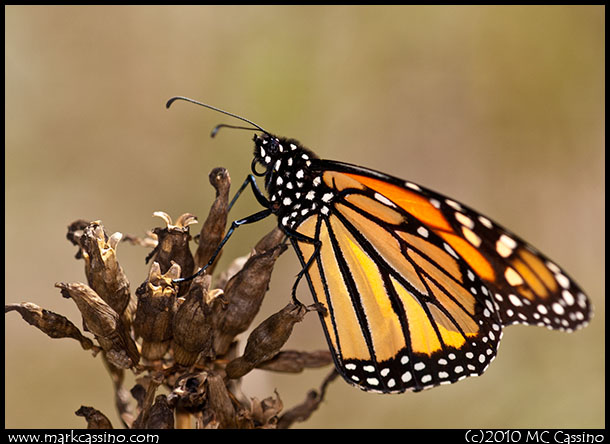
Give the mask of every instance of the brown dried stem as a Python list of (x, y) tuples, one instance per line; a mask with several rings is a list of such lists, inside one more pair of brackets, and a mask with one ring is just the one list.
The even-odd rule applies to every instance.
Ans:
[[(174, 222), (167, 213), (157, 211), (154, 215), (164, 220), (165, 226), (152, 229), (146, 237), (124, 236), (120, 233), (109, 235), (100, 221), (77, 220), (68, 227), (68, 239), (79, 248), (75, 258), (84, 260), (87, 284), (79, 282), (57, 283), (62, 295), (73, 300), (82, 315), (84, 331), (93, 335), (93, 339), (87, 338), (69, 319), (31, 303), (5, 304), (5, 312), (18, 311), (24, 320), (53, 338), (71, 338), (77, 340), (83, 349), (99, 352), (111, 378), (116, 406), (123, 426), (130, 428), (284, 428), (306, 419), (318, 408), (333, 374), (325, 380), (319, 391), (310, 391), (303, 403), (286, 411), (277, 392), (262, 400), (244, 397), (239, 388), (241, 380), (254, 368), (295, 374), (305, 369), (330, 365), (333, 359), (328, 351), (281, 351), (296, 324), (302, 320), (310, 308), (291, 303), (255, 327), (249, 335), (243, 356), (237, 356), (239, 335), (249, 329), (262, 304), (277, 259), (286, 249), (284, 233), (276, 227), (255, 245), (250, 256), (233, 261), (214, 281), (211, 276), (213, 266), (198, 278), (175, 285), (174, 279), (188, 276), (209, 261), (224, 235), (227, 221), (230, 178), (225, 168), (215, 168), (210, 174), (210, 180), (216, 191), (216, 197), (199, 235), (199, 244), (194, 258), (190, 250), (190, 227), (197, 219), (187, 212)], [(131, 294), (129, 281), (118, 261), (117, 246), (121, 239), (135, 245), (154, 248), (145, 260), (151, 265), (145, 281)], [(75, 413), (86, 418), (88, 428), (113, 428), (105, 414), (92, 407), (83, 406)], [(129, 392), (124, 386), (126, 370), (138, 375), (135, 385)]]

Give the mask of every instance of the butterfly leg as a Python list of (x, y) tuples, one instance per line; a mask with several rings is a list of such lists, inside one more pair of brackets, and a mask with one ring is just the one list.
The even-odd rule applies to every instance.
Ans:
[(254, 195), (257, 200), (263, 207), (268, 208), (270, 207), (270, 203), (258, 187), (255, 177), (251, 174), (249, 174), (238, 190), (228, 206), (229, 212), (234, 204), (245, 188), (249, 185), (251, 186)]
[[(289, 228), (285, 227), (281, 227), (286, 234), (290, 239), (293, 246), (296, 250), (296, 241), (305, 242), (314, 245), (314, 251), (311, 257), (305, 262), (299, 257), (302, 267), (301, 271), (298, 274), (292, 289), (292, 300), (295, 305), (304, 305), (297, 299), (296, 294), (297, 288), (302, 278), (307, 272), (318, 256), (322, 243), (319, 239), (308, 237)], [(315, 310), (324, 313), (326, 310), (322, 304), (316, 303), (311, 307)]]
[(212, 265), (223, 247), (235, 230), (239, 226), (256, 222), (268, 217), (272, 213), (271, 209), (266, 209), (239, 220), (233, 221), (229, 229), (206, 265), (201, 268), (192, 276), (173, 280), (174, 284), (191, 280), (204, 273), (207, 268)]

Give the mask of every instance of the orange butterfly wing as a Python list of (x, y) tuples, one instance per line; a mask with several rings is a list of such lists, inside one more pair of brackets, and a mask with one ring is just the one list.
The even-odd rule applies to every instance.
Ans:
[[(321, 181), (336, 195), (327, 215), (315, 214), (302, 221), (296, 229), (299, 233), (321, 241), (321, 247), (307, 275), (314, 297), (329, 310), (322, 318), (324, 329), (338, 369), (347, 381), (365, 390), (388, 392), (419, 390), (483, 373), (494, 358), (503, 327), (515, 323), (542, 325), (550, 328), (572, 330), (584, 326), (590, 317), (590, 307), (586, 296), (566, 273), (526, 243), (487, 218), (452, 200), (414, 184), (367, 169), (337, 162), (321, 161)], [(314, 253), (314, 245), (292, 240), (303, 265)]]

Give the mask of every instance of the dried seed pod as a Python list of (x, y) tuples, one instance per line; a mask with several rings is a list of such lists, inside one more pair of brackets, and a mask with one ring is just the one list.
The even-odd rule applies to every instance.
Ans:
[(219, 428), (236, 428), (236, 412), (229, 393), (222, 376), (216, 373), (209, 372), (206, 381), (206, 387), (208, 402), (206, 408), (213, 412), (213, 417)]
[(278, 227), (276, 227), (266, 235), (261, 238), (254, 248), (255, 252), (262, 253), (267, 251), (281, 244), (286, 237), (286, 234)]
[(69, 320), (63, 316), (42, 308), (30, 302), (19, 304), (9, 304), (5, 305), (5, 313), (12, 311), (16, 311), (20, 313), (23, 319), (31, 325), (36, 327), (52, 338), (73, 338), (80, 342), (83, 349), (88, 350), (93, 348), (98, 350), (90, 339), (82, 335), (81, 331)]
[(241, 256), (235, 259), (222, 271), (218, 275), (215, 279), (215, 285), (220, 289), (224, 289), (228, 281), (240, 271), (241, 271), (248, 260), (251, 256), (251, 254)]
[(104, 364), (110, 376), (113, 383), (115, 394), (114, 392), (115, 405), (120, 418), (125, 427), (130, 428), (135, 418), (134, 412), (132, 406), (130, 393), (122, 386), (125, 378), (125, 373), (124, 369), (119, 368), (110, 363), (106, 357), (106, 355), (102, 355)]
[(63, 296), (74, 301), (82, 314), (84, 322), (88, 330), (93, 333), (103, 349), (109, 362), (120, 368), (128, 368), (138, 363), (139, 359), (139, 354), (135, 343), (128, 333), (118, 314), (100, 297), (88, 285), (78, 283), (56, 283), (55, 287), (60, 288)]
[(175, 313), (176, 297), (175, 287), (171, 281), (180, 276), (180, 266), (174, 263), (165, 274), (161, 274), (159, 263), (154, 262), (151, 268), (148, 280), (136, 290), (138, 301), (135, 318), (133, 325), (137, 337), (142, 337), (142, 356), (149, 360), (157, 360), (162, 358), (169, 348), (172, 336), (172, 319)]
[(140, 411), (139, 415), (133, 423), (132, 428), (137, 429), (145, 428), (146, 423), (148, 422), (150, 411), (152, 407), (156, 391), (159, 386), (162, 382), (162, 379), (159, 374), (138, 378), (138, 383), (134, 389), (138, 386), (142, 388), (137, 395), (133, 395), (137, 400)]
[[(210, 182), (216, 191), (216, 198), (210, 209), (208, 217), (204, 223), (200, 232), (199, 243), (195, 256), (195, 265), (200, 268), (207, 264), (224, 236), (229, 208), (229, 192), (231, 183), (229, 175), (225, 168), (215, 168), (210, 172), (209, 177)], [(220, 256), (220, 253), (215, 261), (206, 271), (207, 274), (212, 274), (215, 266)]]
[(235, 359), (228, 364), (226, 368), (227, 376), (233, 379), (239, 378), (247, 373), (259, 364), (270, 359), (278, 353), (289, 337), (292, 332), (294, 325), (302, 320), (307, 311), (306, 306), (290, 303), (280, 311), (269, 317), (253, 330), (248, 339), (243, 356)]
[(90, 224), (90, 222), (82, 219), (78, 219), (70, 224), (68, 227), (68, 231), (66, 237), (71, 243), (78, 247), (78, 250), (75, 256), (76, 259), (82, 259), (82, 248), (80, 242), (80, 238), (82, 237), (84, 229)]
[(82, 255), (85, 261), (85, 273), (90, 287), (120, 315), (122, 315), (130, 301), (130, 292), (129, 283), (126, 276), (118, 262), (116, 254), (116, 248), (122, 237), (121, 233), (114, 233), (108, 238), (100, 221), (94, 221), (84, 228), (79, 240), (82, 250)]
[(179, 409), (183, 409), (189, 411), (196, 411), (201, 409), (207, 398), (207, 394), (205, 385), (208, 375), (206, 371), (198, 373), (187, 373), (178, 378), (171, 392), (168, 396), (168, 402)]
[(150, 410), (147, 421), (145, 425), (145, 429), (174, 429), (174, 412), (169, 403), (166, 395), (161, 394), (156, 396), (155, 401)]
[(247, 329), (258, 312), (264, 296), (266, 292), (275, 262), (281, 253), (288, 248), (284, 245), (278, 245), (265, 252), (253, 255), (246, 263), (243, 269), (230, 279), (225, 288), (225, 298), (228, 302), (226, 307), (216, 313), (216, 323), (214, 337), (214, 350), (219, 355), (223, 355), (228, 349), (235, 336)]
[[(155, 228), (151, 231), (158, 237), (158, 245), (149, 255), (146, 259), (147, 264), (151, 260), (158, 263), (160, 267), (161, 273), (166, 273), (173, 263), (178, 263), (183, 274), (182, 277), (187, 277), (192, 275), (194, 270), (194, 260), (189, 247), (189, 242), (191, 238), (189, 226), (197, 222), (196, 217), (188, 213), (181, 215), (174, 225), (171, 218), (166, 212), (157, 211), (152, 215), (162, 218), (166, 223), (166, 228)], [(179, 296), (185, 295), (191, 282), (187, 282), (180, 285)]]
[(87, 421), (87, 429), (113, 429), (112, 425), (109, 419), (103, 414), (98, 410), (92, 407), (82, 406), (74, 413), (78, 416), (84, 417)]
[(194, 363), (199, 355), (210, 356), (212, 348), (212, 334), (213, 320), (211, 316), (212, 309), (209, 304), (214, 303), (214, 299), (208, 300), (209, 295), (219, 295), (215, 291), (209, 292), (211, 281), (211, 275), (203, 275), (194, 280), (184, 301), (179, 307), (173, 320), (173, 332), (172, 347), (175, 360), (178, 364), (188, 366)]
[(329, 365), (333, 363), (331, 353), (327, 350), (320, 350), (312, 352), (303, 352), (292, 350), (281, 351), (271, 359), (267, 360), (256, 366), (256, 368), (273, 371), (291, 373), (298, 373), (307, 368), (317, 368)]
[(251, 408), (251, 416), (254, 421), (255, 426), (261, 428), (276, 428), (279, 414), (283, 408), (283, 403), (280, 398), (279, 393), (275, 390), (275, 397), (269, 397), (260, 401), (256, 398), (252, 399)]

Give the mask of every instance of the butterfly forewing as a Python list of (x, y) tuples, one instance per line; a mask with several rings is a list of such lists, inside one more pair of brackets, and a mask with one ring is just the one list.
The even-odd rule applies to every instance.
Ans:
[(426, 227), (440, 236), (462, 260), (468, 263), (474, 271), (486, 284), (491, 293), (503, 325), (519, 323), (569, 331), (586, 326), (591, 316), (591, 306), (583, 291), (567, 273), (557, 265), (520, 238), (483, 215), (462, 204), (416, 184), (363, 168), (326, 160), (327, 176), (331, 181), (332, 169), (337, 170), (388, 200), (422, 222)]

